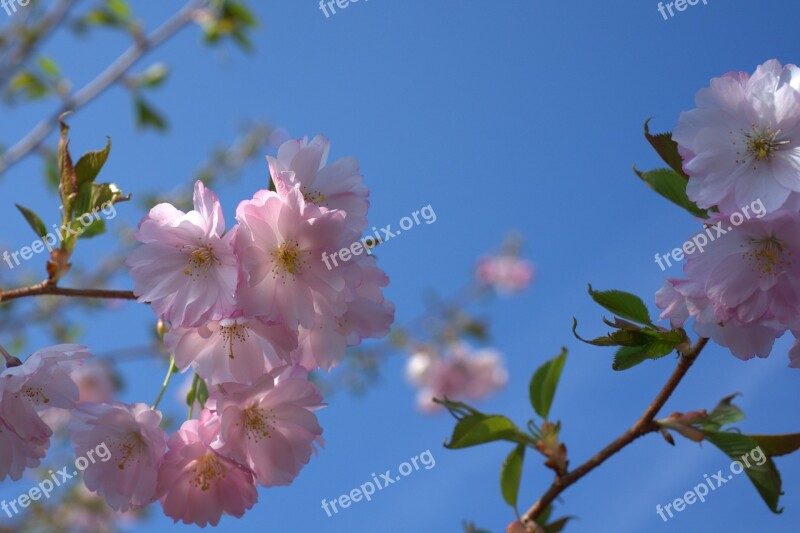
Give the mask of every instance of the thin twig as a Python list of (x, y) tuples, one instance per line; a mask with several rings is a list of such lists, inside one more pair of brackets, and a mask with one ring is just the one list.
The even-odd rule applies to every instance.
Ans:
[(48, 295), (53, 295), (69, 297), (110, 299), (135, 300), (136, 298), (132, 291), (93, 289), (84, 289), (66, 288), (58, 287), (49, 281), (45, 281), (38, 284), (27, 287), (5, 291), (0, 291), (0, 302), (8, 301), (25, 297)]
[(622, 435), (583, 464), (563, 476), (557, 477), (549, 489), (523, 516), (523, 524), (533, 523), (552, 503), (562, 492), (628, 445), (643, 435), (657, 431), (659, 427), (654, 420), (704, 348), (708, 342), (708, 338), (700, 338), (694, 346), (686, 353), (682, 354), (677, 367), (668, 381), (655, 399), (636, 423)]
[(193, 20), (199, 7), (204, 3), (200, 0), (190, 0), (179, 12), (150, 34), (137, 39), (135, 43), (93, 80), (76, 93), (55, 113), (35, 126), (30, 132), (0, 157), (0, 175), (40, 146), (43, 141), (57, 127), (59, 116), (68, 111), (75, 111), (83, 107), (124, 77), (134, 64), (148, 52), (164, 42)]

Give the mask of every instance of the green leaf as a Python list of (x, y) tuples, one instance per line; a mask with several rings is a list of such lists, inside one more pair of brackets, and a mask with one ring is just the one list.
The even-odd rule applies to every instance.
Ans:
[(138, 86), (149, 88), (154, 88), (162, 85), (168, 76), (169, 72), (169, 69), (167, 65), (163, 63), (157, 63), (152, 65), (140, 75), (136, 79)]
[(561, 352), (558, 356), (541, 366), (534, 374), (530, 382), (529, 388), (530, 402), (536, 412), (544, 419), (548, 419), (551, 406), (566, 360), (568, 351), (563, 347)]
[(95, 237), (103, 234), (106, 232), (107, 228), (105, 221), (101, 218), (99, 219), (95, 219), (92, 223), (87, 226), (80, 224), (78, 239), (87, 239)]
[(69, 150), (69, 139), (68, 137), (69, 127), (63, 120), (67, 113), (59, 116), (60, 134), (60, 138), (58, 146), (57, 157), (59, 176), (59, 190), (63, 206), (65, 219), (70, 220), (73, 213), (75, 195), (78, 190), (76, 173)]
[(759, 447), (759, 443), (749, 436), (731, 432), (706, 432), (707, 439), (733, 460), (742, 463), (745, 472), (771, 511), (777, 514), (783, 511), (777, 507), (781, 493), (781, 480), (780, 475), (772, 459), (765, 454), (763, 463), (759, 466), (754, 459), (748, 457), (749, 469), (742, 460), (743, 456), (748, 456)]
[(141, 98), (136, 98), (135, 100), (136, 116), (137, 126), (144, 129), (149, 127), (159, 131), (165, 131), (168, 127), (166, 120), (163, 116), (145, 101)]
[(37, 61), (37, 64), (44, 74), (51, 78), (58, 78), (60, 74), (60, 70), (56, 62), (52, 58), (45, 56), (40, 56)]
[(649, 123), (652, 117), (644, 123), (644, 135), (665, 163), (677, 173), (685, 179), (689, 178), (684, 172), (682, 166), (682, 158), (679, 152), (677, 143), (672, 138), (672, 134), (668, 132), (654, 135), (649, 132)]
[(641, 180), (657, 193), (668, 200), (687, 211), (694, 216), (705, 219), (709, 217), (706, 210), (700, 208), (688, 198), (686, 191), (687, 183), (686, 179), (672, 170), (666, 169), (659, 169), (647, 172), (642, 172), (634, 167), (634, 171)]
[(795, 434), (775, 435), (750, 435), (748, 436), (758, 443), (764, 453), (770, 457), (787, 455), (800, 449), (800, 433)]
[(572, 516), (567, 516), (556, 520), (549, 524), (543, 526), (544, 533), (559, 533), (564, 530), (568, 522), (575, 518)]
[(479, 413), (465, 416), (457, 423), (449, 444), (445, 441), (444, 446), (449, 449), (460, 449), (496, 441), (508, 441), (520, 444), (530, 443), (530, 438), (519, 430), (514, 423), (504, 416), (500, 415), (486, 415)]
[(739, 395), (736, 393), (725, 398), (709, 413), (708, 418), (703, 425), (704, 431), (718, 431), (722, 426), (734, 423), (744, 419), (745, 415), (739, 408), (731, 403), (734, 398)]
[(39, 237), (44, 238), (48, 232), (45, 225), (42, 221), (39, 216), (32, 211), (18, 204), (14, 204), (17, 208), (22, 214), (30, 226)]
[(502, 466), (500, 480), (502, 495), (507, 504), (516, 510), (518, 503), (518, 495), (521, 479), (526, 446), (520, 444), (508, 455)]
[(204, 407), (209, 397), (209, 392), (207, 388), (207, 385), (204, 379), (200, 378), (198, 383), (197, 392), (197, 400), (201, 407)]
[(50, 92), (50, 88), (45, 81), (41, 79), (38, 75), (26, 70), (20, 72), (11, 79), (8, 85), (8, 88), (12, 96), (16, 93), (20, 93), (30, 100), (37, 100), (46, 97)]
[(616, 353), (612, 366), (613, 370), (620, 371), (626, 370), (638, 365), (648, 359), (656, 359), (668, 355), (674, 350), (676, 345), (671, 342), (656, 339), (649, 343), (641, 346), (622, 346)]
[(589, 285), (589, 293), (595, 302), (621, 318), (632, 320), (640, 324), (653, 325), (647, 308), (643, 301), (638, 297), (630, 293), (616, 290), (602, 291), (594, 291), (591, 285)]
[(97, 176), (107, 161), (111, 147), (111, 139), (107, 137), (107, 143), (104, 149), (97, 151), (89, 152), (83, 155), (75, 166), (75, 170), (77, 178), (77, 183), (79, 188), (86, 183), (94, 182)]
[(584, 339), (576, 332), (577, 324), (577, 320), (573, 318), (573, 333), (575, 337), (583, 342), (596, 346), (604, 347), (617, 346), (640, 346), (651, 341), (651, 336), (640, 328), (634, 329), (622, 329), (609, 334), (606, 336), (593, 339)]

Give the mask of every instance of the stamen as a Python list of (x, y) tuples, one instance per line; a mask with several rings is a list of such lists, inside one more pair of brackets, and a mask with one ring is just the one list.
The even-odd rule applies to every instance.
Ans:
[(286, 241), (270, 254), (273, 256), (274, 262), (272, 269), (273, 277), (276, 278), (280, 275), (285, 277), (287, 273), (291, 274), (293, 277), (299, 273), (303, 264), (306, 262), (303, 251), (299, 247), (298, 241)]
[(201, 273), (206, 277), (210, 268), (215, 265), (219, 265), (220, 261), (215, 257), (213, 249), (209, 244), (204, 244), (196, 247), (188, 246), (183, 246), (182, 251), (189, 254), (188, 261), (188, 267), (183, 271), (185, 275), (192, 277), (193, 279), (197, 279)]
[(249, 336), (249, 330), (244, 326), (235, 322), (233, 325), (225, 326), (220, 326), (220, 334), (224, 342), (228, 343), (228, 355), (230, 359), (234, 359), (234, 343), (242, 343), (246, 341)]
[(224, 478), (226, 473), (221, 462), (214, 452), (209, 452), (203, 457), (197, 460), (194, 466), (193, 471), (196, 478), (191, 482), (203, 491), (210, 489), (213, 483)]
[(760, 274), (768, 276), (773, 276), (779, 274), (791, 266), (791, 258), (792, 252), (786, 249), (784, 244), (774, 236), (761, 239), (755, 239), (751, 242), (756, 246), (743, 254), (743, 259), (749, 263), (752, 270)]

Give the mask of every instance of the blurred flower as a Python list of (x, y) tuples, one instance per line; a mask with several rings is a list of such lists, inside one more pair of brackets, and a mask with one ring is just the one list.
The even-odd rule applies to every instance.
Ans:
[(500, 353), (493, 349), (482, 349), (475, 351), (465, 343), (457, 342), (448, 346), (444, 354), (428, 351), (419, 351), (409, 358), (406, 369), (407, 376), (411, 382), (421, 389), (418, 394), (418, 406), (424, 411), (432, 413), (441, 407), (431, 400), (446, 397), (452, 400), (483, 399), (505, 385), (508, 378)]

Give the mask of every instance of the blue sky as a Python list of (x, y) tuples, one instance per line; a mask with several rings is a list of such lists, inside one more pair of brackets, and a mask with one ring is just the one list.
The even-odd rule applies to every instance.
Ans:
[[(108, 134), (115, 144), (104, 175), (135, 195), (155, 188), (168, 189), (186, 182), (209, 145), (229, 138), (244, 119), (261, 117), (297, 136), (324, 133), (333, 140), (333, 156), (357, 155), (372, 191), (371, 223), (382, 227), (430, 203), (438, 222), (416, 228), (381, 251), (380, 263), (393, 279), (387, 293), (397, 304), (399, 324), (420, 314), (427, 289), (451, 295), (467, 281), (477, 256), (496, 247), (509, 229), (521, 230), (540, 273), (536, 285), (522, 297), (491, 303), (493, 343), (505, 354), (511, 375), (509, 387), (479, 407), (524, 422), (531, 416), (526, 390), (531, 372), (565, 345), (572, 349), (552, 413), (563, 420), (563, 434), (573, 465), (579, 464), (627, 428), (656, 394), (675, 364), (669, 357), (617, 374), (610, 369), (613, 351), (578, 344), (570, 332), (573, 315), (587, 334), (603, 332), (600, 309), (589, 302), (585, 285), (634, 291), (650, 303), (664, 276), (652, 257), (680, 245), (697, 227), (690, 217), (652, 194), (631, 172), (632, 163), (646, 169), (659, 164), (641, 135), (643, 120), (654, 115), (653, 130), (669, 130), (710, 78), (732, 70), (751, 70), (768, 58), (797, 63), (796, 24), (800, 6), (775, 0), (709, 0), (664, 21), (654, 1), (599, 2), (363, 0), (327, 19), (314, 0), (283, 0), (258, 3), (262, 26), (255, 35), (255, 54), (200, 49), (197, 29), (187, 30), (148, 59), (172, 63), (172, 79), (149, 99), (170, 114), (169, 136), (134, 132), (128, 94), (116, 88), (70, 119), (75, 153), (99, 147)], [(499, 444), (456, 452), (440, 446), (454, 425), (448, 416), (424, 417), (414, 409), (414, 393), (402, 379), (403, 359), (397, 356), (385, 366), (382, 379), (363, 398), (337, 393), (321, 415), (327, 446), (290, 488), (261, 491), (259, 504), (241, 520), (224, 518), (218, 530), (369, 532), (386, 531), (458, 532), (462, 519), (499, 533), (514, 516), (499, 494), (498, 471), (510, 446)], [(784, 481), (783, 515), (772, 515), (743, 475), (664, 525), (655, 511), (730, 463), (719, 450), (681, 440), (674, 449), (653, 435), (639, 441), (566, 492), (556, 512), (580, 517), (567, 531), (795, 531), (800, 515), (800, 457), (778, 458)], [(749, 433), (798, 432), (794, 404), (800, 373), (787, 368), (787, 339), (782, 340), (769, 359), (743, 363), (718, 347), (707, 349), (664, 412), (710, 408), (730, 392), (744, 393), (738, 401), (749, 417), (740, 426)], [(25, 161), (0, 181), (1, 240), (11, 250), (31, 242), (13, 205), (14, 201), (54, 214), (55, 199), (44, 195), (37, 162)], [(99, 316), (88, 326), (85, 341), (99, 352), (143, 343), (153, 322), (149, 308), (128, 303), (121, 310)], [(126, 44), (121, 37), (102, 32), (79, 44), (60, 37), (50, 51), (79, 87)], [(329, 519), (319, 506), (430, 448), (437, 466), (418, 472)], [(163, 370), (151, 361), (124, 365), (129, 381), (124, 400), (149, 402), (157, 394)], [(218, 191), (231, 221), (237, 203), (267, 183), (266, 165), (254, 165), (235, 185)], [(549, 486), (551, 475), (529, 457), (520, 495), (521, 507), (529, 506)], [(48, 104), (0, 117), (0, 138), (7, 143), (28, 130)], [(137, 10), (151, 25), (168, 15), (169, 6), (138, 3)], [(156, 509), (141, 531), (167, 531), (177, 528)], [(113, 243), (108, 235), (83, 247), (80, 254), (90, 261)], [(119, 206), (119, 218), (135, 223), (143, 214), (136, 204)], [(175, 401), (165, 407), (183, 412)]]

